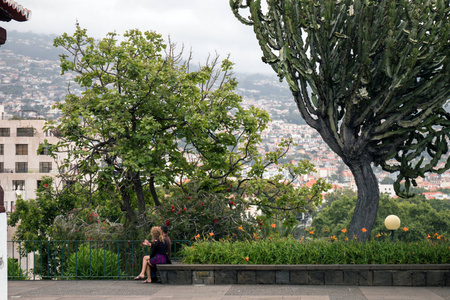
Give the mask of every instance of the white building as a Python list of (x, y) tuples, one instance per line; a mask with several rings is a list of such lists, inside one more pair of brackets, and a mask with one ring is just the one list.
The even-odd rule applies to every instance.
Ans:
[[(44, 176), (50, 176), (55, 178), (55, 184), (59, 184), (59, 178), (55, 177), (58, 172), (58, 165), (52, 157), (46, 154), (45, 149), (38, 154), (39, 146), (47, 141), (50, 144), (57, 144), (58, 138), (48, 131), (44, 132), (43, 128), (45, 124), (46, 120), (4, 120), (2, 117), (4, 116), (3, 105), (0, 104), (0, 184), (4, 190), (4, 196), (5, 208), (7, 212), (14, 211), (15, 203), (20, 196), (23, 200), (35, 199), (36, 195), (36, 189)], [(12, 228), (8, 228), (8, 240), (11, 240), (13, 232)], [(58, 154), (57, 161), (62, 161), (64, 154)]]
[(44, 120), (0, 120), (0, 184), (3, 188), (5, 192), (5, 206), (7, 211), (12, 211), (16, 200), (20, 195), (24, 200), (36, 198), (35, 191), (40, 181), (43, 176), (55, 176), (58, 172), (56, 163), (52, 157), (47, 155), (45, 149), (39, 153), (37, 152), (40, 145), (47, 141), (51, 144), (56, 144), (59, 139), (50, 132), (44, 132), (43, 127), (46, 121)]

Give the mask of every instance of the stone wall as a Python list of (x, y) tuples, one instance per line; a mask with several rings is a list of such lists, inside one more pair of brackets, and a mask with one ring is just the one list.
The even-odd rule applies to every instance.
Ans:
[(170, 265), (159, 265), (158, 267), (162, 283), (167, 284), (255, 284), (279, 284), (302, 285), (340, 285), (363, 286), (450, 286), (450, 264), (432, 265), (428, 264), (420, 265), (186, 265), (177, 263)]

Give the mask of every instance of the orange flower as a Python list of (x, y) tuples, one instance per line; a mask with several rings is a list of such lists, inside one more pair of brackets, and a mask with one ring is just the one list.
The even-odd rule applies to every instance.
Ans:
[(363, 227), (361, 230), (363, 232), (367, 232), (367, 229)]
[(314, 234), (314, 230), (310, 230), (312, 231), (309, 231), (309, 234)]
[(210, 236), (214, 236), (214, 233), (212, 232), (209, 233)]
[(428, 233), (427, 238), (427, 239), (431, 238), (431, 237)]
[(273, 228), (277, 227), (276, 226), (275, 222), (274, 224), (271, 224), (272, 229)]
[(379, 232), (376, 236), (376, 237), (380, 237), (381, 235)]
[(334, 235), (329, 238), (333, 241), (337, 240), (336, 239), (336, 236)]
[(249, 257), (248, 256), (244, 258), (246, 260), (244, 261), (249, 261)]
[(243, 231), (244, 230), (242, 226), (242, 225), (237, 228)]
[(409, 230), (407, 227), (403, 227), (403, 231), (405, 232)]
[(438, 237), (436, 238), (440, 240), (442, 236), (438, 235), (440, 236), (436, 236)]
[(344, 241), (348, 241), (348, 237), (346, 237), (345, 236)]
[(345, 228), (341, 230), (344, 234), (345, 233), (347, 232), (347, 229)]
[(198, 233), (195, 237), (196, 239), (200, 238), (200, 235)]

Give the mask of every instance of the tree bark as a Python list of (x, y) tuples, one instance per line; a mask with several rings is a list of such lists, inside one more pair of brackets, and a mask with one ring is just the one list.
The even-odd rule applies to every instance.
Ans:
[(149, 185), (151, 194), (154, 201), (155, 206), (161, 206), (161, 202), (159, 201), (158, 197), (154, 183), (154, 176), (151, 176), (150, 178)]
[(371, 230), (375, 222), (379, 203), (379, 191), (378, 182), (371, 166), (371, 162), (368, 160), (366, 161), (360, 160), (356, 162), (349, 162), (348, 165), (355, 179), (358, 191), (358, 196), (356, 206), (349, 227), (349, 238), (365, 241), (369, 239)]
[(139, 216), (140, 216), (144, 215), (145, 211), (145, 199), (143, 190), (142, 185), (142, 181), (141, 181), (139, 172), (132, 174), (132, 179), (134, 187), (134, 190), (136, 194), (138, 208), (138, 212)]
[(127, 188), (123, 186), (119, 187), (122, 199), (121, 207), (122, 211), (125, 211), (130, 221), (136, 225), (138, 225), (138, 219), (131, 205), (131, 200)]

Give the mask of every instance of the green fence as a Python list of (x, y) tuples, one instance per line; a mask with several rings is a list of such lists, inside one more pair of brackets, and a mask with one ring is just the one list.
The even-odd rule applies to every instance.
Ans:
[[(143, 256), (150, 254), (150, 247), (142, 246), (140, 241), (134, 240), (112, 241), (60, 241), (8, 241), (8, 278), (12, 280), (23, 280), (24, 278), (32, 280), (47, 279), (78, 279), (130, 279), (140, 273)], [(172, 240), (172, 261), (182, 259), (179, 255), (182, 246), (192, 244), (187, 240)]]

